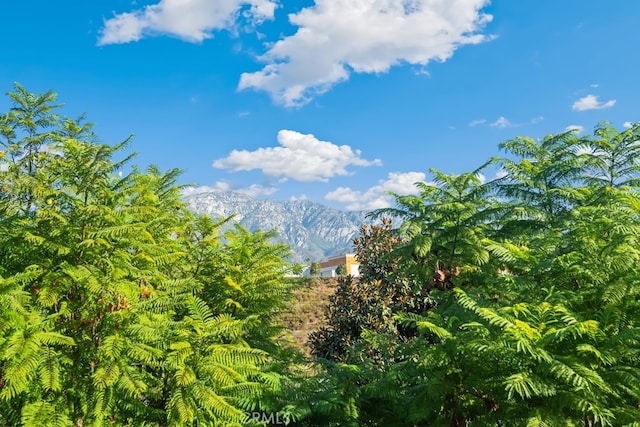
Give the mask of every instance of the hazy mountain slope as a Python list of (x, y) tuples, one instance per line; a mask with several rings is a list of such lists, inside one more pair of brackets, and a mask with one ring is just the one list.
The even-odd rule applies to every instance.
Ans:
[(259, 200), (240, 193), (216, 191), (185, 196), (185, 201), (195, 212), (209, 215), (215, 218), (235, 215), (234, 220), (249, 230), (277, 230), (280, 240), (290, 245), (295, 253), (298, 261), (307, 259), (319, 260), (332, 255), (353, 252), (353, 238), (357, 236), (367, 212), (349, 212), (339, 210), (305, 200), (293, 201)]

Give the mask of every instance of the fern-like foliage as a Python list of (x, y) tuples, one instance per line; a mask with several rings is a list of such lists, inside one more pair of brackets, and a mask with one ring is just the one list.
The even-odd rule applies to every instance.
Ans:
[[(267, 242), (272, 235), (241, 230), (221, 236), (218, 225), (190, 213), (181, 202), (181, 186), (176, 184), (180, 170), (162, 171), (152, 166), (144, 172), (134, 167), (123, 177), (123, 168), (132, 155), (122, 153), (130, 139), (115, 145), (96, 144), (91, 124), (53, 115), (55, 94), (32, 95), (19, 86), (10, 95), (14, 107), (0, 119), (0, 131), (6, 152), (0, 158), (0, 388), (0, 425), (18, 426), (241, 425), (247, 409), (261, 409), (264, 394), (278, 392), (280, 374), (271, 364), (274, 357), (266, 351), (276, 347), (274, 315), (287, 303), (288, 288), (283, 281), (287, 248)], [(227, 299), (238, 303), (239, 310), (225, 303)], [(216, 291), (227, 289), (223, 300)]]
[[(384, 271), (382, 279), (410, 277), (421, 296), (426, 293), (432, 301), (431, 310), (411, 311), (408, 304), (396, 306), (387, 314), (397, 326), (417, 332), (417, 336), (400, 338), (387, 330), (366, 327), (366, 321), (353, 322), (354, 314), (363, 312), (359, 295), (369, 282), (352, 285), (346, 293), (339, 289), (341, 318), (330, 309), (328, 320), (343, 319), (346, 325), (360, 325), (347, 335), (330, 335), (331, 330), (321, 330), (323, 341), (349, 336), (351, 380), (359, 386), (352, 390), (340, 381), (341, 372), (335, 364), (327, 365), (323, 403), (338, 395), (350, 400), (355, 411), (335, 405), (344, 423), (354, 419), (361, 425), (424, 425), (435, 426), (490, 425), (607, 426), (632, 425), (639, 419), (640, 367), (638, 332), (640, 279), (638, 172), (638, 125), (619, 133), (604, 121), (591, 136), (578, 137), (573, 131), (551, 135), (539, 141), (521, 136), (501, 144), (508, 156), (490, 160), (504, 171), (503, 177), (490, 182), (479, 182), (477, 171), (449, 176), (433, 170), (434, 182), (417, 184), (419, 194), (412, 196), (396, 195), (396, 207), (376, 212), (375, 216), (390, 216), (405, 220), (396, 231), (398, 240), (392, 249), (370, 265), (393, 259), (395, 268)], [(370, 314), (385, 300), (375, 298), (366, 302)]]

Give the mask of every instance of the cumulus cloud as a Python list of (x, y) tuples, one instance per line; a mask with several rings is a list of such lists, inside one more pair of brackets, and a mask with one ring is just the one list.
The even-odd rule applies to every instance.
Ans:
[(629, 128), (633, 127), (633, 123), (629, 121), (625, 121), (623, 124), (624, 129), (625, 128)]
[(577, 133), (581, 133), (584, 131), (584, 127), (580, 125), (570, 125), (565, 128), (565, 131), (574, 131)]
[(255, 184), (248, 187), (235, 187), (231, 184), (225, 181), (220, 181), (211, 186), (186, 187), (182, 192), (183, 196), (188, 196), (198, 194), (225, 191), (231, 191), (248, 195), (254, 197), (262, 195), (268, 196), (276, 192), (278, 188), (271, 186), (266, 186)]
[(250, 22), (257, 24), (268, 19), (273, 19), (277, 2), (270, 0), (219, 0), (215, 1), (205, 0), (161, 0), (160, 2), (135, 11), (118, 14), (112, 18), (106, 20), (97, 44), (102, 45), (133, 42), (149, 35), (166, 34), (191, 42), (201, 42), (207, 38), (211, 38), (214, 31), (232, 27), (241, 11), (244, 18)]
[(423, 66), (432, 61), (447, 61), (459, 46), (484, 42), (492, 37), (479, 33), (493, 17), (480, 11), (490, 0), (315, 0), (315, 4), (289, 16), (290, 22), (299, 28), (295, 34), (283, 38), (270, 46), (267, 52), (258, 59), (266, 63), (262, 70), (251, 73), (242, 73), (238, 89), (255, 89), (267, 91), (276, 103), (292, 106), (303, 105), (315, 95), (323, 93), (337, 83), (348, 79), (350, 73), (386, 73), (392, 66), (404, 63)]
[(349, 175), (348, 166), (369, 166), (382, 164), (379, 159), (369, 160), (362, 158), (360, 150), (354, 150), (348, 145), (339, 146), (330, 142), (318, 140), (313, 134), (304, 134), (290, 130), (282, 130), (278, 132), (277, 139), (280, 146), (276, 147), (259, 148), (255, 151), (239, 150), (233, 150), (227, 157), (214, 161), (213, 166), (220, 169), (228, 169), (235, 172), (259, 169), (267, 176), (280, 178), (284, 180), (291, 179), (304, 182), (319, 181), (326, 182), (330, 177)]
[(387, 179), (378, 181), (379, 183), (364, 192), (354, 190), (348, 187), (339, 187), (333, 191), (325, 195), (326, 200), (336, 201), (345, 204), (348, 210), (362, 210), (369, 211), (377, 209), (386, 208), (392, 206), (393, 198), (387, 192), (391, 192), (402, 195), (407, 194), (417, 194), (418, 190), (415, 185), (416, 182), (424, 182), (426, 178), (425, 174), (421, 172), (409, 172), (403, 173), (397, 172), (395, 173), (389, 173)]
[(490, 124), (491, 128), (492, 127), (504, 128), (514, 126), (509, 120), (502, 116), (495, 121)]
[(602, 109), (609, 108), (614, 106), (616, 102), (614, 99), (603, 102), (598, 101), (598, 96), (592, 95), (591, 94), (579, 99), (572, 104), (572, 109), (576, 111), (583, 111), (595, 109)]

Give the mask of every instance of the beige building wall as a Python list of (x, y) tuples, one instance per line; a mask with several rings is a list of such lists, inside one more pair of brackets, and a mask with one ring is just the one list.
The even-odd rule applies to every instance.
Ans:
[(336, 268), (340, 265), (344, 264), (346, 268), (346, 272), (347, 274), (355, 277), (359, 276), (359, 265), (354, 254), (348, 254), (337, 257), (331, 258), (320, 263), (320, 276), (325, 277), (337, 277)]

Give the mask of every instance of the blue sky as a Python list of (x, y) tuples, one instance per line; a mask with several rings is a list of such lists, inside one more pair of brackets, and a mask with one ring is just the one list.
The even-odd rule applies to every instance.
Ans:
[[(498, 152), (498, 143), (519, 135), (539, 138), (574, 126), (588, 134), (600, 120), (609, 120), (620, 129), (640, 120), (640, 86), (638, 82), (640, 27), (640, 1), (566, 0), (553, 2), (500, 0), (244, 0), (60, 1), (25, 0), (5, 2), (0, 19), (0, 36), (4, 43), (0, 69), (0, 90), (7, 93), (17, 81), (32, 93), (53, 89), (64, 106), (61, 113), (74, 117), (86, 111), (102, 142), (115, 143), (135, 133), (131, 149), (139, 153), (136, 164), (185, 169), (182, 182), (197, 184), (193, 191), (228, 189), (281, 200), (304, 198), (343, 209), (374, 209), (392, 203), (385, 192), (411, 193), (415, 181), (429, 181), (429, 167), (453, 174), (473, 169)], [(0, 98), (0, 112), (10, 108), (7, 97)], [(487, 180), (497, 172), (487, 170)]]

